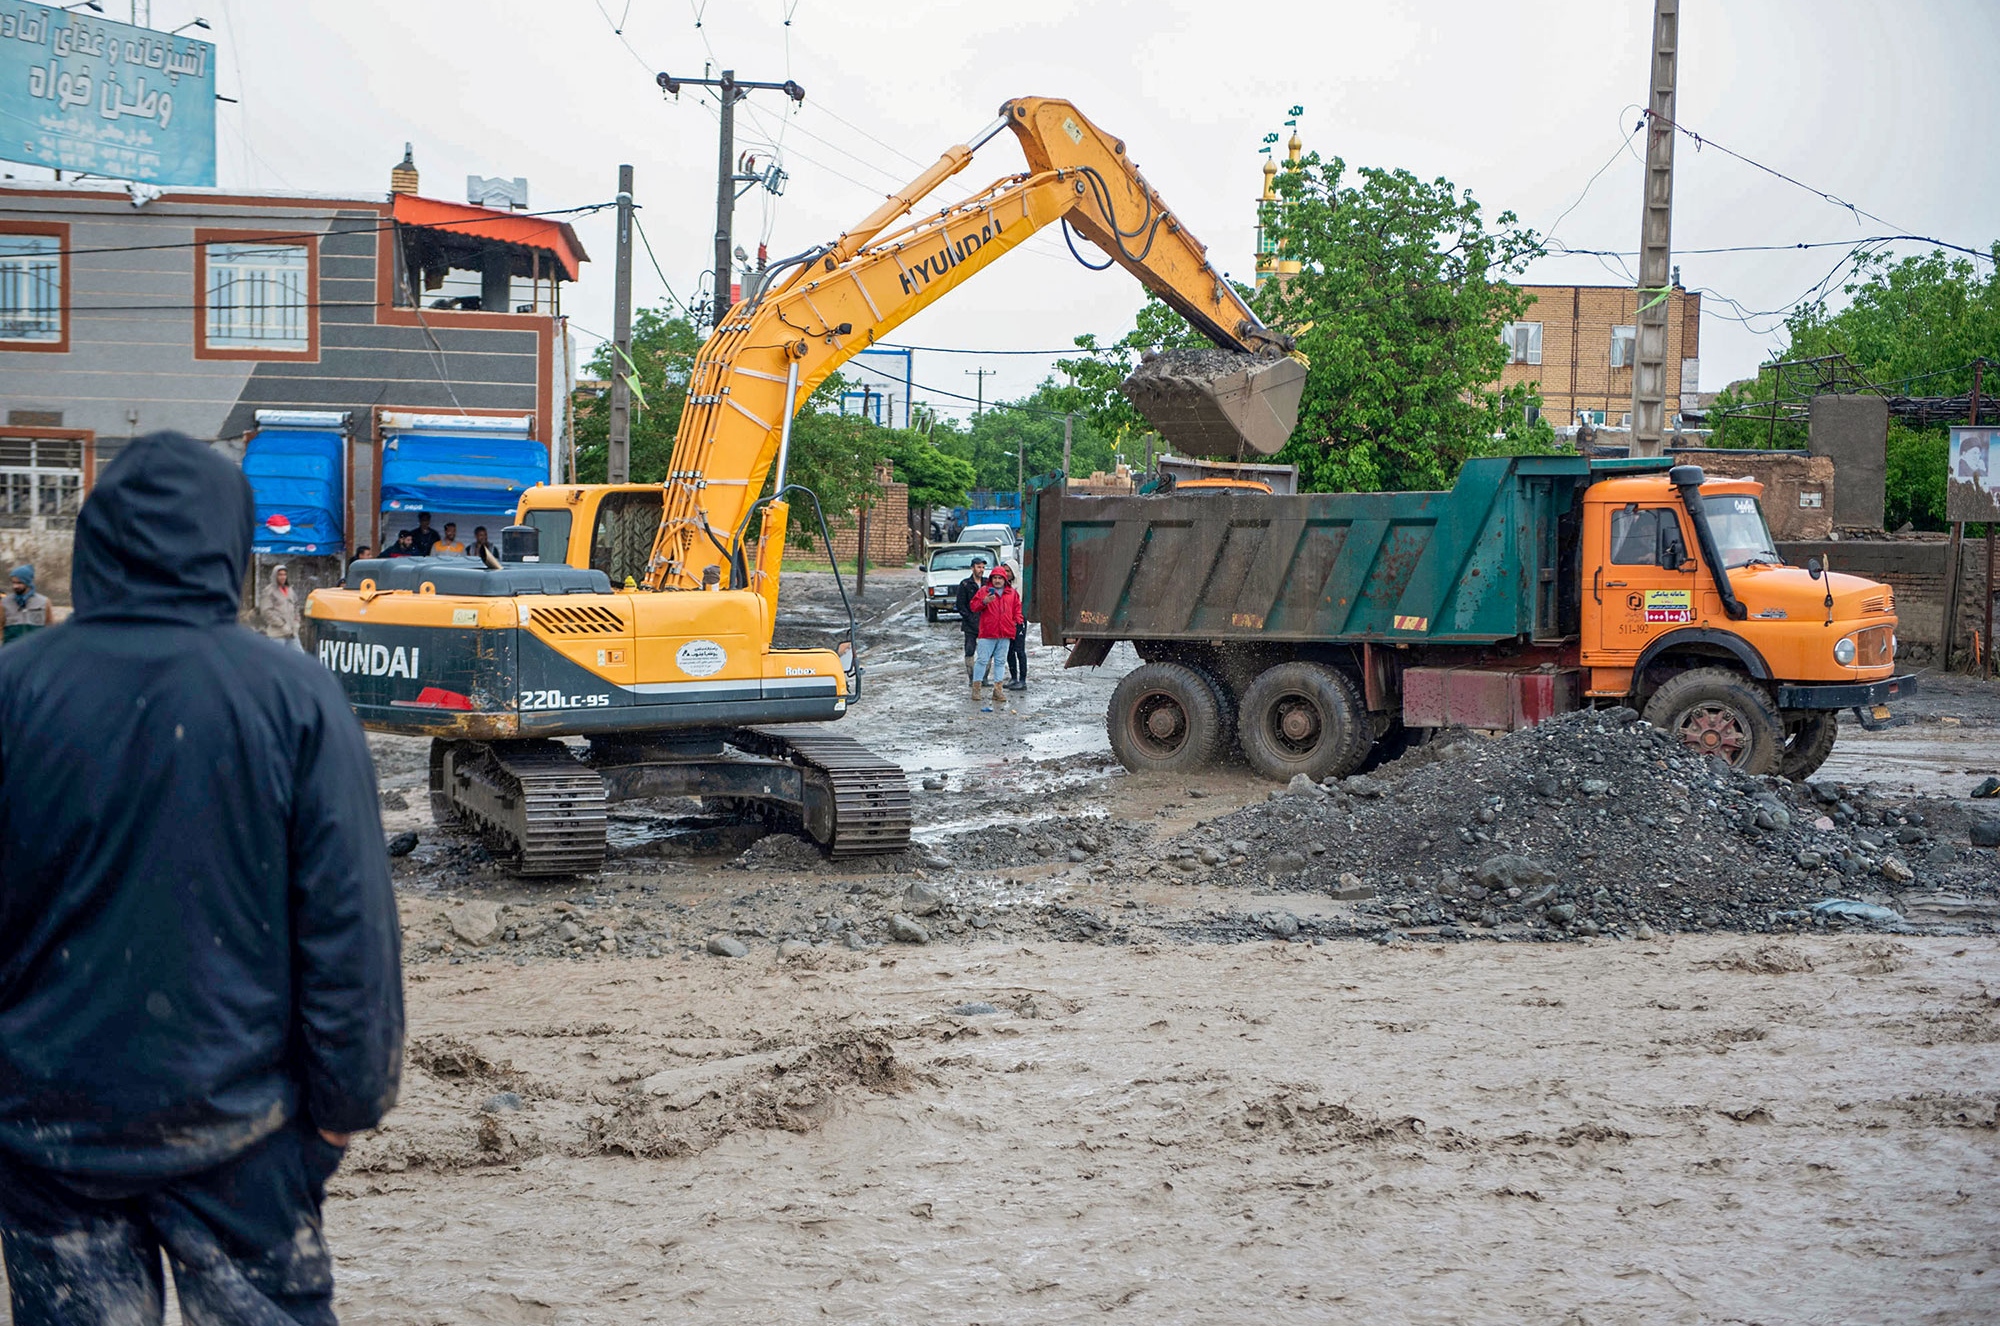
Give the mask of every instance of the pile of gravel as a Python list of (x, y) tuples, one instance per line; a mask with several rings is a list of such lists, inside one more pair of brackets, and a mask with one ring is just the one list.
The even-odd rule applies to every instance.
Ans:
[(1158, 846), (1150, 871), (1216, 884), (1310, 890), (1353, 899), (1381, 926), (1525, 929), (1550, 937), (1673, 930), (1792, 930), (1815, 924), (1814, 905), (1835, 897), (1888, 902), (1902, 892), (1942, 889), (1976, 896), (2000, 893), (1994, 852), (1965, 845), (1966, 812), (1946, 801), (1878, 797), (1866, 789), (1742, 775), (1717, 759), (1695, 755), (1626, 708), (1574, 713), (1497, 739), (1449, 735), (1372, 774), (1316, 786), (1301, 777), (1284, 792)]

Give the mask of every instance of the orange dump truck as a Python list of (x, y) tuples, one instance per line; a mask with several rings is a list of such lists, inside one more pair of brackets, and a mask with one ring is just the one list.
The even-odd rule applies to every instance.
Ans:
[(1772, 542), (1754, 481), (1714, 479), (1666, 460), (1544, 456), (1471, 460), (1450, 492), (1273, 495), (1254, 485), (1222, 485), (1135, 496), (1085, 497), (1051, 486), (1035, 496), (1025, 552), (1028, 597), (1047, 642), (1073, 642), (1070, 666), (1101, 664), (1118, 641), (1131, 642), (1143, 661), (1117, 687), (1106, 719), (1113, 748), (1131, 770), (1184, 770), (1215, 759), (1238, 743), (1251, 766), (1271, 778), (1341, 775), (1358, 767), (1378, 743), (1407, 741), (1448, 726), (1507, 731), (1580, 706), (1630, 705), (1690, 746), (1750, 772), (1808, 777), (1832, 752), (1841, 709), (1877, 724), (1913, 679), (1895, 674), (1896, 617), (1889, 587), (1810, 564), (1786, 566)]

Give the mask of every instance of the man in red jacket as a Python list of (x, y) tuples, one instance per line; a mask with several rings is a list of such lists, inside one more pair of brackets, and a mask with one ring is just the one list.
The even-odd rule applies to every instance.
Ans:
[(973, 698), (980, 698), (983, 679), (992, 683), (992, 702), (981, 709), (987, 713), (1004, 703), (1002, 681), (1007, 655), (1018, 629), (1024, 620), (1021, 599), (1012, 586), (1012, 571), (1003, 564), (994, 569), (986, 585), (973, 596), (971, 606), (978, 617), (978, 635), (973, 674)]

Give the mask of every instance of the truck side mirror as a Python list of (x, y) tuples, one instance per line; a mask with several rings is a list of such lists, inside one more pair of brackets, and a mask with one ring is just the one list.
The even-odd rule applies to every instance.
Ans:
[(1820, 579), (1823, 573), (1823, 563), (1817, 555), (1809, 558), (1806, 564), (1806, 568), (1810, 577), (1815, 580)]

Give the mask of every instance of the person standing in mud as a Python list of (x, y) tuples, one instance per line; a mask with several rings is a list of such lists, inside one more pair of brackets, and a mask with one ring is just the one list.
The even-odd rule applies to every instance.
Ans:
[(34, 569), (31, 564), (15, 567), (11, 574), (11, 592), (4, 595), (4, 603), (0, 603), (0, 616), (4, 616), (4, 636), (0, 638), (0, 643), (12, 643), (44, 628), (51, 623), (52, 608), (49, 599), (35, 590)]
[(983, 682), (991, 680), (992, 701), (981, 710), (987, 713), (1004, 704), (1002, 674), (1006, 655), (1023, 620), (1020, 597), (1012, 586), (1012, 572), (1004, 563), (994, 569), (986, 584), (973, 597), (971, 607), (978, 616), (979, 634), (974, 669), (973, 696), (979, 698)]
[(376, 1126), (398, 1097), (403, 1037), (399, 928), (368, 749), (337, 682), (318, 662), (238, 625), (239, 595), (252, 550), (254, 499), (238, 465), (177, 432), (137, 439), (107, 469), (76, 519), (73, 616), (63, 629), (0, 652), (0, 1227), (15, 1326), (118, 1326), (162, 1320), (165, 1254), (189, 1326), (334, 1324), (332, 1264), (320, 1223), (324, 1189), (353, 1133)]
[(968, 576), (954, 588), (954, 609), (958, 617), (962, 632), (966, 672), (969, 682), (973, 677), (973, 668), (978, 636), (978, 624), (977, 615), (972, 606), (972, 600), (985, 582), (987, 564), (983, 556), (975, 556), (970, 565)]
[(258, 601), (259, 627), (265, 636), (295, 648), (304, 648), (299, 639), (300, 619), (300, 605), (295, 591), (289, 582), (288, 569), (282, 565), (273, 569), (271, 579), (260, 592)]

